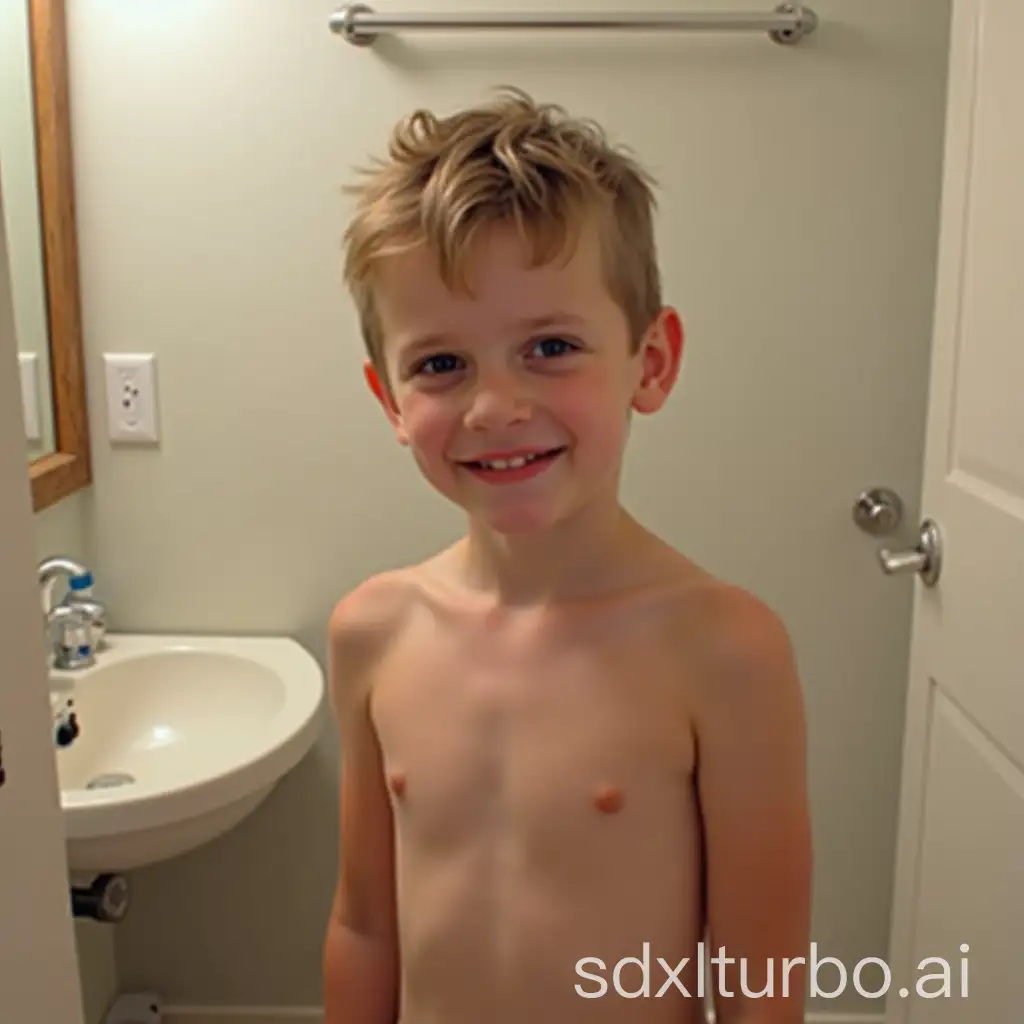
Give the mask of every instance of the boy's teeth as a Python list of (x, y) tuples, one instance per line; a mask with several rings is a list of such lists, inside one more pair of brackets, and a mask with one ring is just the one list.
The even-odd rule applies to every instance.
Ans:
[(524, 457), (519, 456), (508, 459), (499, 459), (482, 463), (486, 468), (498, 470), (521, 468), (536, 457), (531, 455)]

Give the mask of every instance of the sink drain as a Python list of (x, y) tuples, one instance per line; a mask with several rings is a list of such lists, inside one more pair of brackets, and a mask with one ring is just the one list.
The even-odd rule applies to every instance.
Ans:
[(136, 781), (134, 777), (128, 773), (124, 772), (113, 772), (99, 775), (88, 782), (86, 789), (92, 790), (97, 789), (112, 788), (120, 786), (132, 784)]

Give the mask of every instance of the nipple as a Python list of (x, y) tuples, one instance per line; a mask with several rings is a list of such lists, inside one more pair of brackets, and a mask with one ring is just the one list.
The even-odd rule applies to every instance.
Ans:
[(394, 795), (399, 798), (404, 795), (406, 787), (406, 777), (404, 773), (398, 772), (388, 775), (388, 784), (389, 788)]
[(606, 786), (599, 790), (595, 797), (594, 803), (596, 808), (603, 813), (610, 814), (618, 812), (623, 805), (624, 801), (622, 790), (616, 787)]

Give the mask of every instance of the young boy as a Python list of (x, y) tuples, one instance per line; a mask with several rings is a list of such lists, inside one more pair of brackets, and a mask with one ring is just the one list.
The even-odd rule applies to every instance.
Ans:
[[(347, 237), (347, 273), (368, 349), (366, 377), (397, 435), (429, 482), (467, 514), (464, 539), (421, 564), (373, 577), (339, 601), (330, 621), (331, 683), (341, 742), (340, 872), (324, 950), (326, 1024), (693, 1024), (704, 1019), (703, 994), (713, 995), (719, 1024), (795, 1024), (803, 1018), (811, 865), (801, 690), (785, 628), (755, 597), (715, 578), (647, 531), (618, 502), (619, 477), (631, 414), (659, 411), (678, 377), (683, 339), (679, 317), (662, 303), (654, 248), (650, 178), (594, 126), (512, 90), (490, 103), (441, 119), (421, 110), (396, 128), (387, 159), (367, 181)], [(704, 939), (726, 972), (704, 974)]]

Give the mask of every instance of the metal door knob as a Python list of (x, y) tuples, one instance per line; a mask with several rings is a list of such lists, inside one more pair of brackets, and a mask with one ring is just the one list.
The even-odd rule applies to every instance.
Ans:
[(942, 560), (942, 539), (938, 525), (932, 519), (925, 519), (921, 525), (918, 543), (916, 547), (912, 549), (894, 552), (884, 548), (879, 551), (878, 556), (882, 571), (887, 575), (900, 575), (913, 572), (919, 574), (923, 583), (930, 587), (937, 583), (941, 574)]
[(901, 524), (903, 513), (903, 503), (898, 493), (887, 487), (874, 487), (861, 493), (854, 504), (853, 513), (854, 522), (867, 533), (878, 536), (895, 532)]

